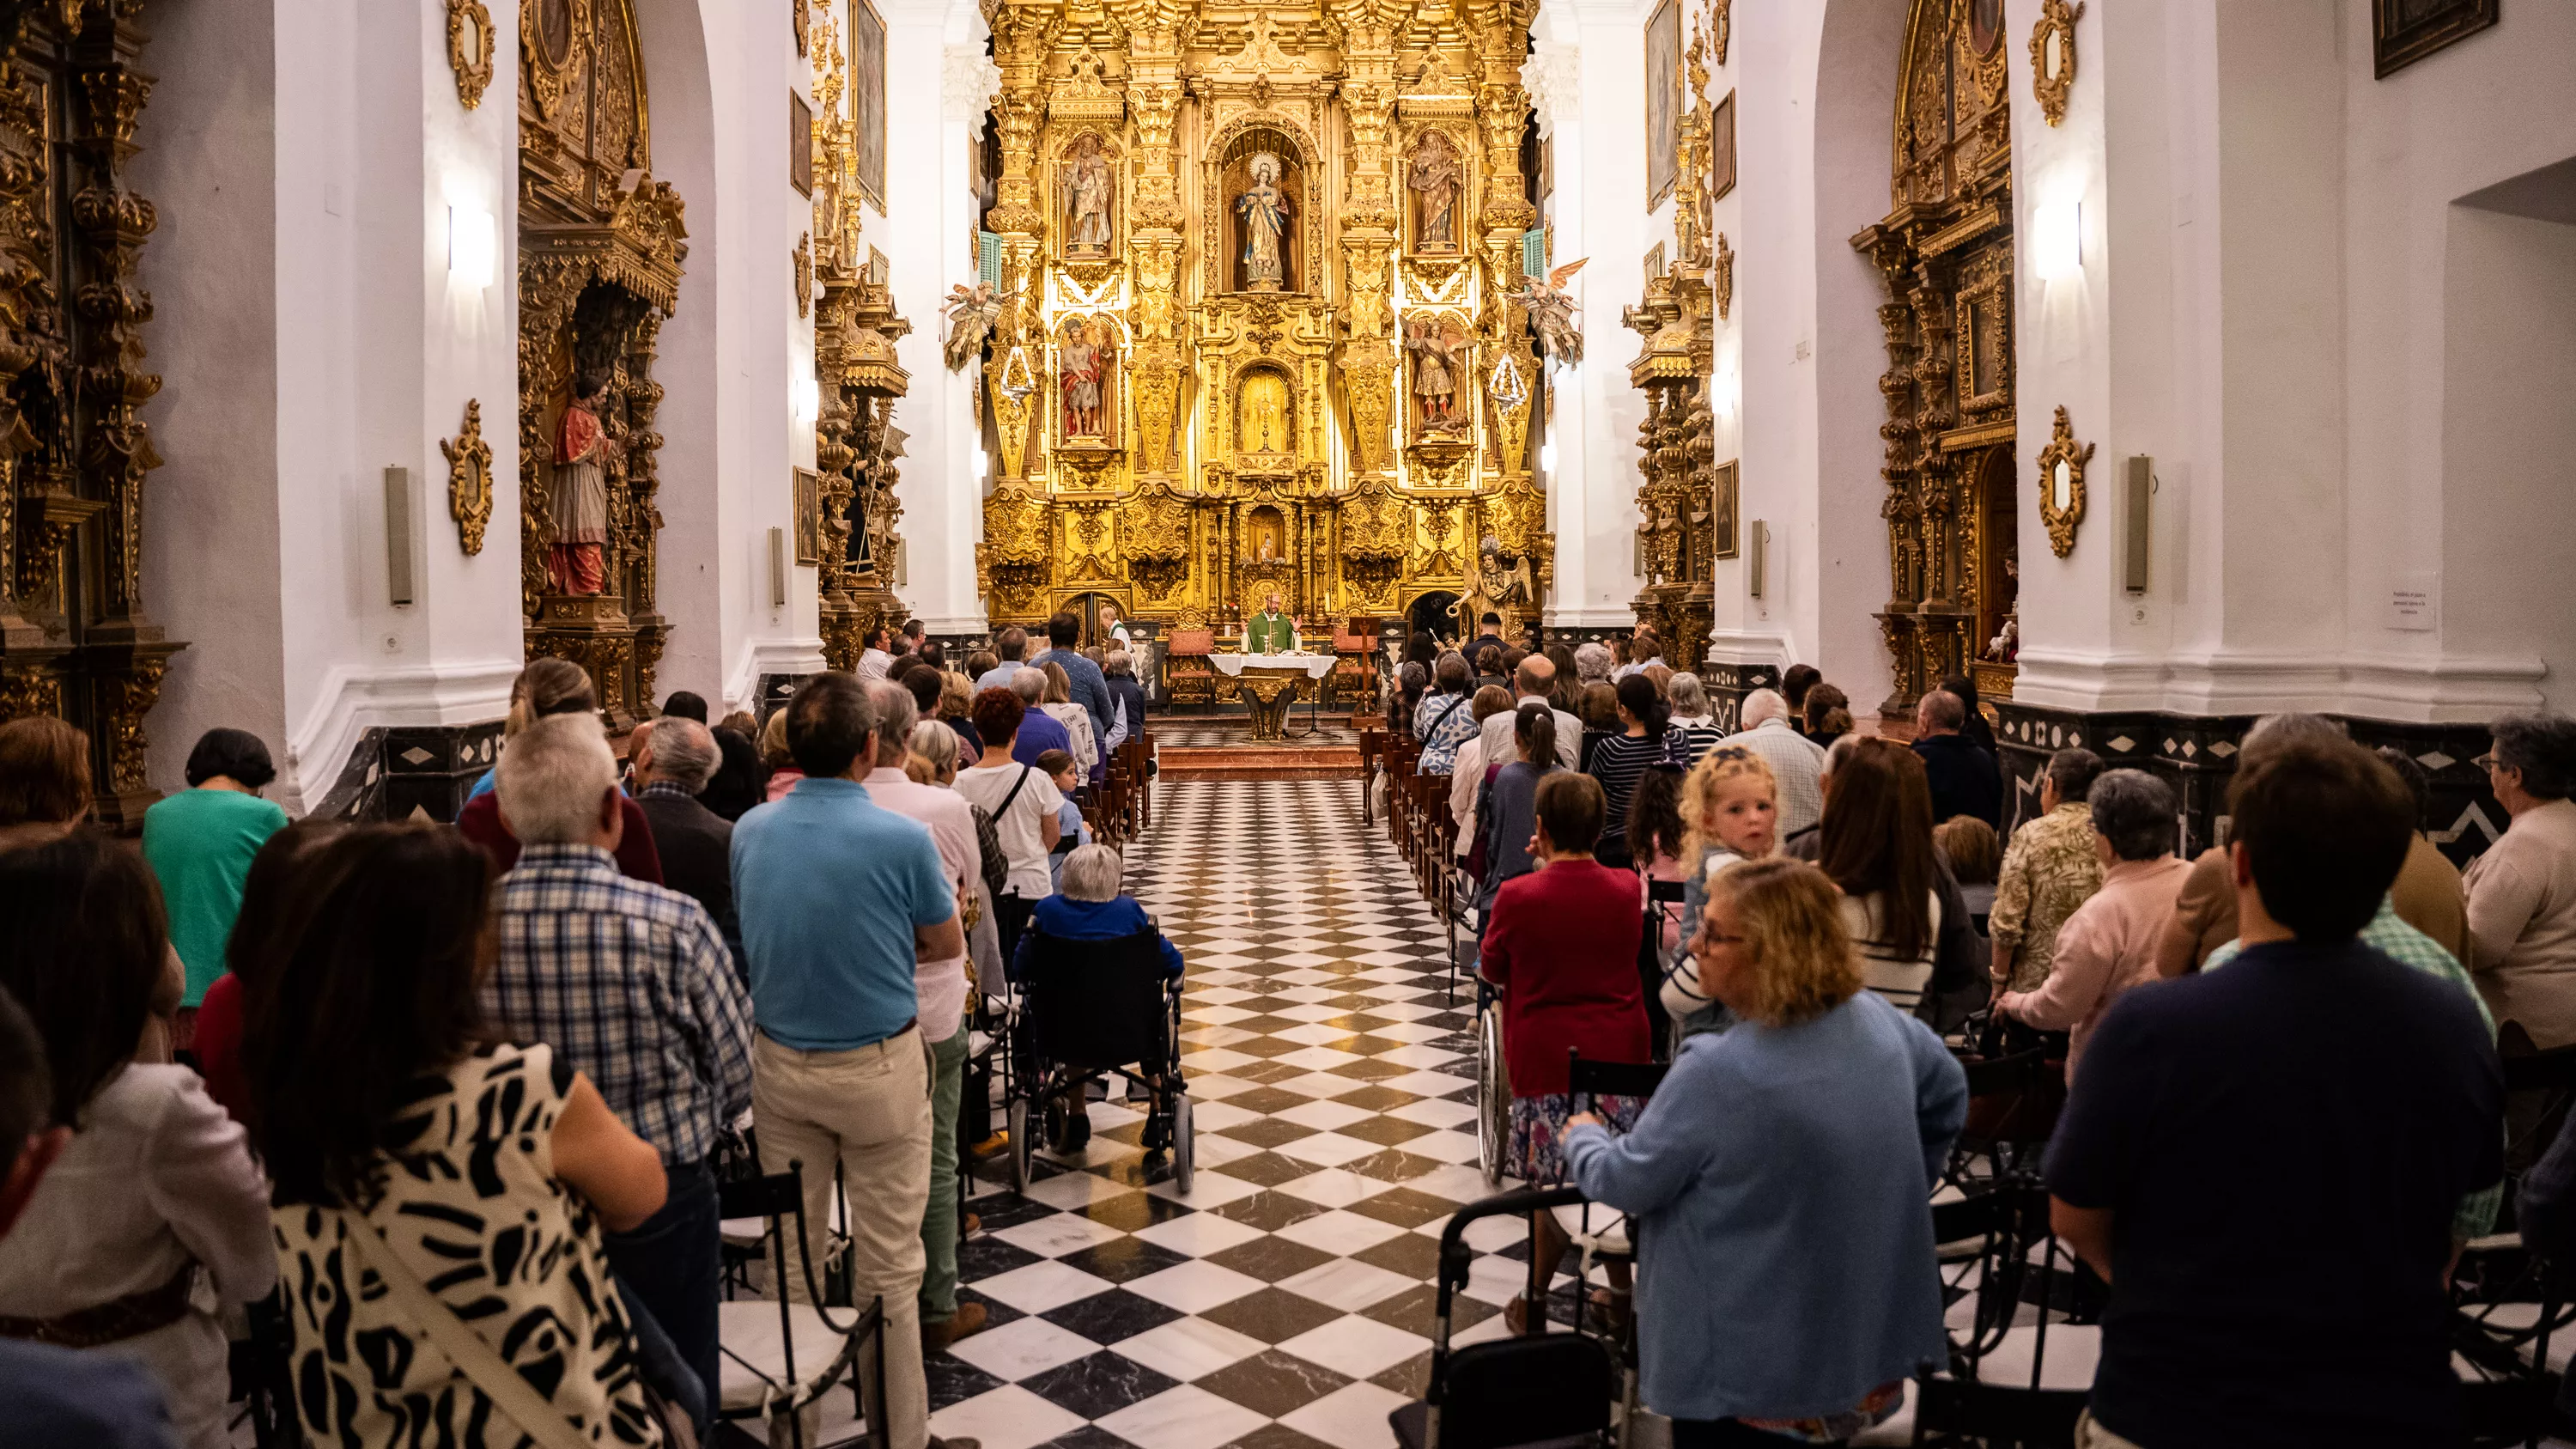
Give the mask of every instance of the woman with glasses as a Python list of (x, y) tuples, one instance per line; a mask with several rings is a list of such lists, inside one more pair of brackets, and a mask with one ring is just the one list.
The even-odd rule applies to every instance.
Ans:
[(1931, 1030), (1865, 989), (1837, 887), (1812, 865), (1777, 859), (1747, 862), (1716, 875), (1692, 947), (1701, 980), (1739, 1023), (1728, 1031), (1688, 1037), (1654, 1098), (1624, 1135), (1590, 1112), (1570, 1119), (1562, 1154), (1585, 1194), (1637, 1219), (1639, 1337), (1644, 1403), (1671, 1418), (1674, 1449), (1846, 1440), (1896, 1413), (1908, 1375), (1947, 1356), (1928, 1196), (1967, 1113), (1965, 1074)]

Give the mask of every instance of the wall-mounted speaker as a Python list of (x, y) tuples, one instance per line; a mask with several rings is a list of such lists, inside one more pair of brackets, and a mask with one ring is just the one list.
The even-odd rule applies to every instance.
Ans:
[(388, 466), (383, 473), (389, 602), (396, 606), (408, 606), (415, 602), (415, 585), (413, 551), (413, 515), (409, 470), (399, 466)]
[(1751, 520), (1746, 527), (1745, 550), (1749, 596), (1758, 599), (1764, 597), (1767, 584), (1767, 526), (1763, 520)]
[(768, 556), (771, 602), (773, 609), (787, 605), (787, 570), (786, 537), (784, 528), (773, 526), (768, 529)]
[(2151, 532), (2151, 496), (2154, 490), (2154, 468), (2152, 456), (2134, 455), (2127, 459), (2124, 481), (2123, 511), (2124, 525), (2123, 552), (2123, 580), (2126, 593), (2142, 594), (2148, 591)]

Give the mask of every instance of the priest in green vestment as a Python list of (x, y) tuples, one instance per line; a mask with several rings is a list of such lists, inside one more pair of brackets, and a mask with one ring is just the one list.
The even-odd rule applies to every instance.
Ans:
[(1280, 594), (1274, 589), (1266, 597), (1264, 609), (1245, 623), (1245, 652), (1256, 655), (1290, 653), (1297, 648), (1297, 632), (1293, 621), (1282, 612)]

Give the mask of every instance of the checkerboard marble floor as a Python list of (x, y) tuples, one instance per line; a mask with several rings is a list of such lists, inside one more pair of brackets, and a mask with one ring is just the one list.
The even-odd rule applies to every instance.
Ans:
[[(980, 1439), (983, 1449), (1388, 1449), (1387, 1411), (1419, 1393), (1428, 1358), (1437, 1238), (1449, 1214), (1487, 1191), (1474, 1162), (1472, 996), (1449, 997), (1443, 934), (1380, 828), (1362, 826), (1356, 784), (1344, 782), (1183, 783), (1157, 789), (1155, 828), (1128, 852), (1128, 885), (1187, 956), (1183, 1058), (1197, 1121), (1195, 1186), (1186, 1197), (1137, 1147), (1142, 1111), (1114, 1101), (1091, 1104), (1094, 1134), (1079, 1161), (1040, 1157), (1026, 1195), (1010, 1192), (1003, 1163), (987, 1164), (972, 1204), (983, 1230), (961, 1246), (961, 1295), (986, 1305), (992, 1325), (929, 1363), (934, 1434)], [(1471, 1286), (1453, 1313), (1453, 1342), (1501, 1334), (1501, 1309), (1526, 1278), (1525, 1228), (1496, 1220), (1477, 1225)]]

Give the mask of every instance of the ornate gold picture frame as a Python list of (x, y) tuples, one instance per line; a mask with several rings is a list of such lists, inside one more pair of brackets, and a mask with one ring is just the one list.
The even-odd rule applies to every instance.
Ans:
[(1648, 211), (1652, 211), (1673, 191), (1678, 176), (1680, 121), (1682, 110), (1682, 38), (1678, 0), (1662, 0), (1649, 20), (1644, 41), (1646, 82), (1645, 111), (1648, 199)]
[(475, 110), (494, 77), (496, 39), (489, 10), (482, 0), (447, 0), (447, 40), (448, 56), (463, 109)]
[(2098, 445), (2087, 443), (2079, 447), (2073, 434), (2067, 408), (2060, 404), (2055, 410), (2051, 442), (2038, 454), (2041, 519), (2054, 554), (2061, 559), (2070, 555), (2086, 509), (2085, 470)]
[(1716, 466), (1712, 495), (1713, 517), (1713, 557), (1717, 559), (1736, 559), (1741, 551), (1739, 462), (1732, 460)]
[(459, 526), (461, 550), (469, 557), (480, 554), (494, 506), (494, 491), (492, 475), (493, 453), (481, 432), (479, 399), (468, 399), (459, 436), (440, 442), (440, 450), (450, 465), (449, 492), (451, 514)]
[(820, 566), (824, 549), (824, 533), (821, 504), (820, 475), (816, 470), (799, 467), (793, 469), (794, 545), (797, 566)]
[(2085, 14), (2086, 4), (2081, 0), (2070, 9), (2065, 0), (2043, 0), (2041, 14), (2034, 26), (2029, 46), (2033, 75), (2033, 91), (2048, 126), (2061, 125), (2065, 115), (2067, 99), (2077, 73), (2077, 50), (2074, 25)]

